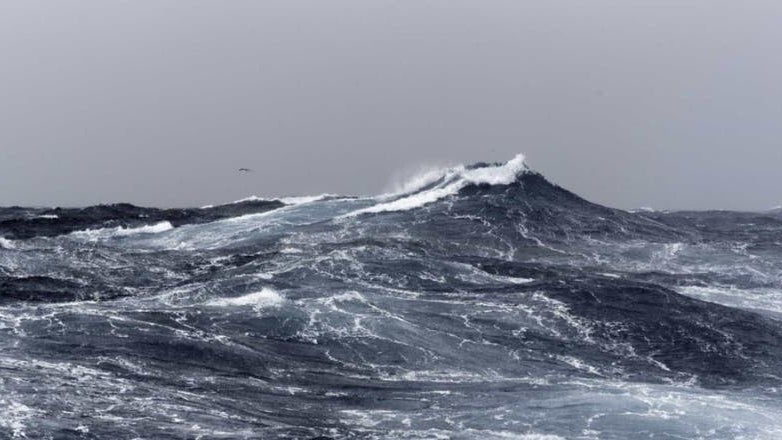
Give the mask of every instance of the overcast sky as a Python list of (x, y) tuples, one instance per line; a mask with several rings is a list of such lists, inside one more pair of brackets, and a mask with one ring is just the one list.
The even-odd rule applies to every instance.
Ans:
[[(230, 201), (250, 195), (369, 194), (384, 191), (396, 178), (424, 165), (507, 160), (521, 151), (531, 166), (559, 184), (591, 200), (616, 207), (765, 209), (782, 203), (782, 3), (778, 1), (619, 1), (422, 0), (236, 1), (70, 1), (0, 1), (0, 205), (77, 205), (122, 201), (148, 205), (193, 206)], [(239, 167), (253, 168), (254, 173), (237, 173)]]

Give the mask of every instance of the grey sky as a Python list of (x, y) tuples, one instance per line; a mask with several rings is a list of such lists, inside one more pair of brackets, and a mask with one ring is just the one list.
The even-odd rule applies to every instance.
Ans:
[[(226, 202), (247, 196), (332, 193), (369, 194), (383, 191), (395, 177), (420, 165), (509, 159), (520, 151), (532, 166), (556, 182), (596, 202), (622, 207), (765, 209), (782, 201), (782, 1), (493, 1), (420, 0), (295, 1), (48, 1), (0, 2), (0, 205), (78, 205), (117, 201), (176, 206)], [(238, 167), (251, 167), (255, 173), (238, 174)]]

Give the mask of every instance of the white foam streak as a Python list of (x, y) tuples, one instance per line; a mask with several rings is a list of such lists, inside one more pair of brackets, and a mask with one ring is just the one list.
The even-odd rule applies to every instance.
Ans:
[(81, 231), (75, 231), (69, 235), (80, 238), (85, 238), (92, 241), (102, 239), (106, 239), (116, 237), (124, 237), (141, 234), (155, 234), (165, 232), (174, 228), (172, 224), (168, 221), (163, 221), (155, 224), (142, 226), (133, 228), (117, 227), (113, 228), (89, 229)]
[(322, 195), (310, 196), (300, 196), (284, 197), (276, 199), (283, 203), (287, 205), (296, 205), (314, 202), (317, 201), (322, 200), (328, 197), (334, 197), (334, 194), (320, 194)]
[(391, 188), (391, 192), (380, 196), (393, 197), (418, 191), (419, 190), (434, 183), (448, 174), (454, 168), (450, 167), (432, 167), (428, 168), (421, 168), (413, 174), (395, 181)]
[[(427, 171), (424, 175), (411, 179), (412, 184), (406, 186), (407, 192), (397, 199), (389, 202), (382, 203), (347, 214), (347, 216), (353, 216), (365, 213), (373, 213), (409, 210), (423, 206), (454, 194), (470, 184), (506, 185), (514, 182), (518, 175), (528, 170), (523, 155), (520, 154), (503, 164), (470, 169), (460, 166), (440, 171), (438, 176), (431, 171)], [(443, 181), (431, 188), (426, 188), (439, 180)]]
[(0, 249), (15, 249), (16, 247), (15, 243), (11, 240), (7, 239), (3, 237), (0, 237)]
[(493, 167), (484, 167), (469, 170), (463, 173), (463, 178), (471, 183), (478, 184), (501, 185), (506, 185), (514, 182), (518, 175), (528, 169), (526, 165), (522, 154), (518, 154), (514, 158), (502, 165)]
[(30, 419), (34, 418), (35, 410), (21, 403), (7, 400), (3, 398), (0, 401), (0, 427), (8, 428), (11, 430), (12, 438), (27, 438), (25, 431), (26, 427), (25, 423)]
[[(231, 202), (230, 204), (237, 204), (246, 202), (267, 201), (272, 201), (277, 199), (271, 199), (258, 197), (258, 196), (253, 195), (248, 197)], [(209, 207), (213, 207), (213, 205), (207, 205), (207, 209)]]
[(125, 236), (137, 234), (151, 234), (164, 232), (173, 229), (173, 225), (169, 221), (164, 221), (153, 225), (147, 225), (135, 228), (123, 228), (121, 227), (116, 229), (114, 235), (119, 236)]
[(360, 210), (354, 212), (348, 215), (356, 215), (364, 213), (373, 213), (395, 211), (401, 211), (408, 210), (423, 206), (456, 193), (465, 185), (460, 182), (455, 182), (447, 186), (433, 189), (409, 196), (398, 199), (388, 203), (384, 203)]
[(782, 317), (782, 290), (771, 288), (760, 288), (745, 290), (729, 287), (707, 286), (684, 286), (677, 289), (681, 294), (698, 299), (731, 307), (757, 311), (764, 313), (772, 313)]
[(229, 298), (221, 298), (209, 301), (206, 304), (210, 306), (226, 307), (235, 306), (250, 306), (257, 309), (262, 308), (277, 306), (284, 302), (284, 298), (277, 292), (269, 288), (263, 288), (261, 291), (252, 293), (237, 297)]
[[(298, 205), (322, 200), (329, 197), (337, 197), (337, 195), (328, 193), (326, 193), (319, 195), (297, 196), (270, 198), (265, 198), (253, 195), (230, 203), (235, 204), (247, 202), (267, 202), (278, 201), (287, 205)], [(207, 206), (211, 208), (211, 205)]]

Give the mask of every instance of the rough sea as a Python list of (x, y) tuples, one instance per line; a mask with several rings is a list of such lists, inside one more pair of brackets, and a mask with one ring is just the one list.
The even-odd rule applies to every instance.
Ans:
[(526, 439), (782, 439), (782, 212), (630, 212), (592, 204), (528, 168), (521, 156), (506, 163), (459, 166), (420, 176), (398, 192), (374, 197), (327, 196), (271, 200), (252, 198), (221, 206), (187, 209), (140, 208), (126, 203), (73, 209), (0, 207), (0, 439)]

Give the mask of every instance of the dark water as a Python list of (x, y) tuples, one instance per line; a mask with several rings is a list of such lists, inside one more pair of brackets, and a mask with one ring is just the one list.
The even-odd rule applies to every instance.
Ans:
[(193, 439), (241, 438), (568, 439), (782, 439), (782, 216), (778, 213), (692, 212), (626, 212), (592, 204), (553, 184), (515, 159), (509, 163), (450, 169), (421, 179), (400, 194), (370, 198), (323, 197), (309, 200), (249, 201), (203, 209), (163, 210), (121, 205), (56, 210), (0, 208), (0, 357), (0, 438)]

